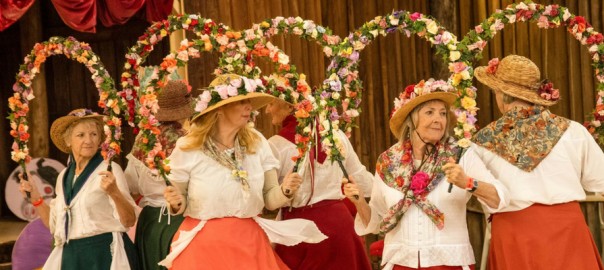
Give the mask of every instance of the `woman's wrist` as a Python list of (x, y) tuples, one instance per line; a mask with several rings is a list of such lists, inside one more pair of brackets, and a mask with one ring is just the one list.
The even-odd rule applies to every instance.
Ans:
[(41, 197), (40, 197), (36, 200), (31, 202), (34, 207), (37, 207), (43, 204), (44, 203), (44, 199)]

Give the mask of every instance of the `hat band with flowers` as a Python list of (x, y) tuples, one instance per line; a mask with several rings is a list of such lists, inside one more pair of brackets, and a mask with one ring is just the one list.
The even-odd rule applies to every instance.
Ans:
[(265, 88), (261, 80), (248, 78), (234, 74), (224, 74), (219, 76), (211, 82), (209, 87), (200, 94), (195, 103), (195, 113), (193, 114), (192, 121), (199, 117), (230, 103), (245, 100), (250, 100), (254, 111), (266, 105), (274, 100), (274, 97), (263, 92)]
[(507, 95), (538, 105), (551, 106), (556, 104), (560, 98), (560, 93), (558, 89), (553, 88), (553, 84), (548, 80), (540, 80), (540, 72), (537, 66), (527, 58), (516, 55), (510, 55), (500, 61), (496, 58), (491, 59), (486, 67), (478, 67), (475, 71), (475, 75), (478, 80), (492, 89), (503, 92)]
[(391, 131), (398, 139), (401, 135), (401, 129), (404, 122), (407, 117), (418, 105), (431, 100), (441, 100), (450, 106), (457, 100), (457, 95), (453, 93), (454, 89), (452, 85), (442, 80), (434, 80), (432, 78), (426, 81), (423, 80), (416, 84), (407, 86), (404, 91), (399, 94), (399, 97), (394, 99), (394, 108), (391, 115), (390, 124)]

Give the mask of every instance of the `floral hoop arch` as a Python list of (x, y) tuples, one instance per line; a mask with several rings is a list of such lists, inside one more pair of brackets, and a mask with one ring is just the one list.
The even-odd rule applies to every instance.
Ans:
[[(348, 119), (358, 116), (358, 110), (348, 109), (350, 105), (359, 106), (362, 84), (357, 72), (349, 72), (358, 70), (359, 53), (376, 38), (380, 35), (384, 36), (395, 31), (403, 32), (409, 37), (413, 33), (424, 39), (434, 46), (436, 50), (436, 54), (441, 56), (448, 64), (449, 70), (452, 74), (448, 81), (456, 90), (458, 96), (455, 113), (459, 118), (454, 132), (458, 140), (458, 144), (463, 147), (469, 147), (472, 134), (476, 132), (474, 121), (477, 110), (475, 98), (476, 90), (471, 84), (473, 69), (469, 60), (461, 58), (461, 53), (457, 47), (459, 43), (456, 36), (446, 30), (434, 19), (417, 12), (413, 13), (401, 10), (382, 16), (378, 16), (350, 34), (339, 46), (328, 69), (329, 78), (323, 84), (321, 104), (326, 104), (321, 112), (320, 121), (331, 125), (331, 127), (325, 127), (325, 131), (321, 135), (330, 140), (331, 145), (336, 143), (330, 133), (330, 129), (338, 129), (338, 119), (344, 119), (345, 123), (342, 128), (350, 133), (352, 123)], [(329, 159), (336, 160), (343, 158), (340, 153), (332, 151)], [(345, 87), (341, 87), (344, 91), (343, 101), (337, 101), (341, 96), (338, 85), (345, 85), (341, 82), (346, 82)], [(341, 113), (337, 111), (338, 106), (343, 109)]]
[[(178, 15), (171, 15), (166, 19), (162, 21), (156, 22), (146, 29), (145, 33), (139, 37), (136, 45), (131, 47), (125, 57), (124, 70), (120, 78), (122, 89), (119, 94), (126, 100), (128, 106), (127, 115), (128, 123), (134, 127), (134, 134), (138, 133), (139, 122), (145, 119), (143, 115), (135, 113), (139, 110), (139, 105), (137, 101), (140, 85), (138, 75), (138, 69), (146, 60), (148, 56), (153, 50), (155, 45), (175, 31), (180, 30), (186, 30), (192, 32), (199, 38), (199, 42), (203, 49), (202, 51), (213, 51), (220, 52), (224, 50), (226, 45), (230, 43), (235, 36), (237, 32), (230, 31), (228, 26), (213, 21), (202, 17), (198, 14), (182, 14)], [(155, 99), (155, 97), (149, 96), (148, 99)], [(144, 95), (150, 95), (154, 93), (146, 93)]]
[(166, 76), (172, 73), (180, 66), (184, 66), (191, 57), (195, 58), (200, 56), (200, 51), (212, 51), (214, 47), (224, 54), (220, 58), (219, 67), (215, 70), (214, 74), (233, 73), (243, 74), (256, 78), (260, 75), (260, 69), (251, 61), (252, 56), (268, 57), (277, 67), (276, 77), (266, 77), (265, 81), (266, 85), (276, 84), (277, 78), (287, 79), (289, 85), (295, 85), (298, 92), (306, 95), (310, 92), (304, 78), (295, 72), (295, 66), (289, 65), (289, 57), (276, 47), (269, 43), (262, 43), (250, 42), (251, 38), (246, 39), (245, 33), (230, 31), (224, 32), (216, 31), (214, 36), (209, 34), (207, 40), (215, 40), (220, 46), (208, 46), (203, 37), (192, 41), (186, 39), (181, 41), (179, 50), (166, 56), (160, 66), (156, 69), (157, 73), (152, 76), (147, 88), (143, 90), (144, 94), (140, 99), (139, 115), (143, 116), (139, 124), (141, 131), (142, 141), (149, 142), (140, 148), (147, 154), (146, 163), (151, 169), (164, 176), (168, 174), (170, 170), (161, 144), (157, 143), (156, 135), (158, 134), (157, 125), (159, 124), (153, 115), (158, 109), (156, 98), (157, 90), (162, 88), (168, 79)]
[[(254, 25), (249, 29), (243, 31), (242, 39), (246, 41), (248, 48), (242, 48), (225, 52), (226, 58), (222, 59), (220, 65), (227, 70), (217, 70), (217, 73), (234, 71), (239, 74), (247, 74), (253, 77), (259, 76), (260, 70), (256, 67), (253, 57), (258, 56), (265, 56), (270, 58), (273, 62), (277, 71), (269, 76), (263, 76), (268, 92), (294, 105), (296, 110), (294, 114), (298, 121), (295, 140), (299, 155), (292, 157), (297, 166), (308, 150), (313, 136), (312, 131), (316, 125), (315, 122), (322, 107), (316, 101), (322, 98), (312, 91), (306, 80), (306, 76), (296, 72), (295, 66), (289, 64), (289, 57), (267, 40), (272, 37), (279, 34), (292, 34), (309, 41), (314, 41), (323, 48), (323, 53), (328, 57), (333, 57), (333, 51), (337, 48), (341, 37), (333, 35), (330, 29), (317, 24), (310, 20), (305, 20), (299, 17), (278, 17), (267, 19)], [(332, 146), (323, 144), (324, 149), (329, 153)], [(241, 61), (232, 61), (236, 59)]]
[(11, 129), (10, 133), (14, 140), (12, 147), (11, 158), (23, 167), (31, 160), (27, 143), (30, 136), (28, 132), (28, 123), (26, 117), (29, 110), (29, 101), (35, 98), (31, 86), (32, 81), (39, 72), (41, 66), (49, 56), (58, 55), (64, 55), (68, 58), (85, 65), (92, 74), (92, 79), (99, 92), (98, 106), (104, 109), (104, 118), (105, 124), (104, 131), (107, 136), (106, 140), (102, 143), (102, 153), (104, 158), (110, 161), (113, 156), (121, 153), (120, 141), (122, 136), (121, 131), (121, 120), (119, 116), (125, 105), (117, 93), (114, 82), (98, 56), (93, 52), (87, 43), (81, 42), (72, 37), (52, 37), (47, 41), (35, 44), (31, 52), (25, 58), (16, 76), (16, 82), (13, 86), (14, 94), (9, 99), (9, 118)]
[(602, 57), (604, 54), (604, 38), (602, 34), (594, 30), (584, 17), (571, 14), (567, 8), (555, 4), (551, 5), (543, 5), (535, 3), (531, 1), (527, 1), (510, 5), (503, 10), (499, 10), (493, 14), (487, 19), (478, 25), (466, 35), (459, 46), (463, 53), (462, 58), (468, 61), (475, 58), (480, 59), (484, 48), (489, 40), (493, 38), (498, 31), (503, 29), (506, 24), (525, 21), (536, 22), (538, 27), (545, 29), (565, 26), (569, 32), (583, 45), (587, 46), (592, 59), (598, 84), (596, 91), (596, 105), (594, 111), (587, 116), (587, 121), (583, 124), (593, 136), (600, 146), (604, 149), (604, 127), (602, 123), (604, 120), (604, 63)]

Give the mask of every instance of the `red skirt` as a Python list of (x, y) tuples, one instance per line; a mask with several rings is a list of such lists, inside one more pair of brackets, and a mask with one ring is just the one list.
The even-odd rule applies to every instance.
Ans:
[(282, 208), (283, 220), (298, 218), (307, 219), (313, 221), (318, 227), (328, 238), (319, 243), (313, 244), (302, 243), (298, 245), (290, 247), (281, 245), (276, 245), (276, 251), (286, 264), (292, 269), (300, 270), (309, 269), (322, 269), (371, 270), (370, 263), (361, 239), (354, 230), (354, 221), (349, 211), (344, 203), (339, 200), (325, 200), (307, 207), (293, 208), (290, 213), (289, 208)]
[[(393, 270), (462, 270), (462, 266), (441, 266), (423, 267), (413, 268), (397, 265), (396, 264), (393, 268)], [(475, 269), (475, 265), (469, 265), (470, 269), (473, 270)]]
[[(265, 232), (261, 228), (253, 219), (249, 218), (244, 219), (240, 218), (229, 217), (209, 220), (193, 239), (180, 255), (176, 257), (170, 269), (255, 269), (260, 270), (271, 269), (289, 269), (279, 258), (275, 253), (270, 244)], [(190, 231), (201, 221), (197, 219), (186, 217), (180, 227), (173, 241), (175, 241), (179, 238), (181, 230)]]
[(535, 204), (523, 210), (511, 212), (497, 213), (492, 216), (492, 234), (489, 251), (489, 270), (542, 269), (579, 269), (583, 270), (598, 269), (603, 269), (600, 256), (580, 209), (578, 201), (554, 205)]

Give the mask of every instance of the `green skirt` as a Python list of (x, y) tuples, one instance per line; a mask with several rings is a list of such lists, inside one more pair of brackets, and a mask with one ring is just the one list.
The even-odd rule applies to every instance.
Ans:
[[(112, 233), (104, 233), (102, 234), (80, 239), (71, 240), (64, 246), (63, 250), (61, 266), (61, 270), (78, 270), (82, 269), (93, 270), (109, 270), (111, 266), (112, 258), (110, 246), (113, 241)], [(125, 249), (131, 269), (134, 270), (139, 270), (138, 261), (135, 247), (129, 237), (124, 233), (122, 235)]]
[(166, 257), (170, 250), (170, 245), (174, 236), (184, 219), (182, 215), (170, 216), (170, 225), (168, 225), (168, 216), (162, 216), (161, 222), (157, 222), (162, 208), (157, 207), (145, 206), (139, 216), (136, 230), (135, 243), (142, 269), (146, 270), (165, 269), (157, 264)]

